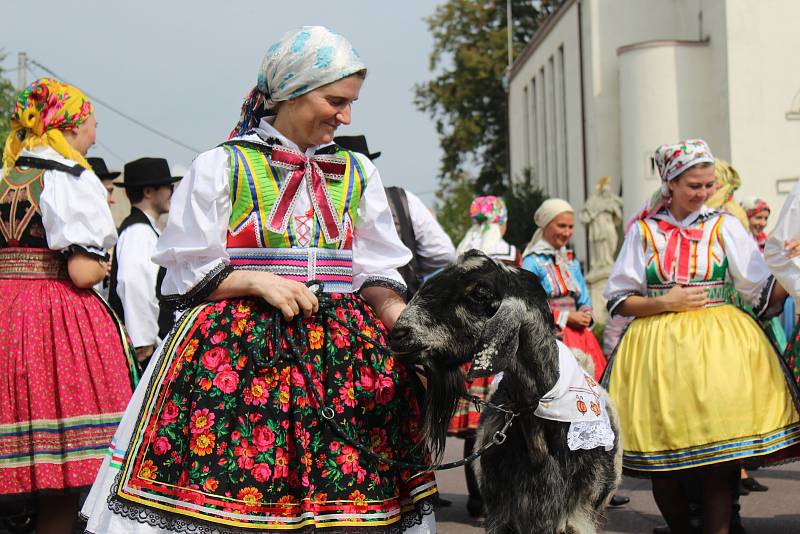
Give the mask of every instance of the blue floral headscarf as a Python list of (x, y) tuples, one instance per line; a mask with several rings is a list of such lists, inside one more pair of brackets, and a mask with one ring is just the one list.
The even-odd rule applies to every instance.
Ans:
[(261, 118), (269, 114), (279, 102), (296, 98), (316, 89), (362, 71), (366, 71), (366, 67), (357, 52), (346, 38), (322, 26), (305, 26), (299, 29), (288, 32), (276, 43), (269, 48), (262, 62), (256, 85), (247, 96), (242, 107), (240, 119), (230, 137), (241, 135), (257, 125)]

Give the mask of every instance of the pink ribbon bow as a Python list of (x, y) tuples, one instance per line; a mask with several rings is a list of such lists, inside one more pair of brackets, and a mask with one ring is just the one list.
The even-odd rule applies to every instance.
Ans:
[(342, 181), (347, 166), (344, 158), (330, 155), (309, 157), (297, 151), (276, 145), (272, 149), (271, 161), (274, 166), (291, 171), (281, 190), (277, 201), (270, 212), (266, 225), (271, 232), (282, 233), (286, 231), (294, 204), (304, 177), (306, 178), (306, 186), (313, 205), (314, 211), (320, 221), (327, 244), (341, 241), (342, 229), (341, 224), (332, 204), (326, 185), (326, 180)]
[(667, 221), (659, 220), (658, 227), (661, 233), (665, 235), (667, 242), (666, 248), (663, 255), (663, 260), (662, 264), (664, 272), (667, 276), (672, 275), (676, 257), (678, 258), (678, 263), (674, 279), (678, 283), (687, 283), (690, 279), (689, 269), (691, 250), (691, 245), (692, 241), (696, 242), (701, 240), (703, 236), (703, 229), (692, 229), (684, 228), (674, 225)]

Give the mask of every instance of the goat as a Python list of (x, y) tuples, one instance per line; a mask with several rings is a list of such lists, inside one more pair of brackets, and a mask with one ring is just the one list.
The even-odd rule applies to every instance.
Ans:
[[(468, 251), (457, 262), (426, 281), (397, 320), (389, 339), (397, 357), (421, 367), (428, 379), (423, 427), (434, 457), (441, 460), (446, 438), (446, 428), (460, 395), (465, 392), (465, 377), (460, 364), (472, 362), (468, 378), (504, 372), (491, 401), (521, 412), (508, 432), (506, 441), (485, 451), (476, 470), (486, 511), (485, 532), (492, 534), (594, 534), (603, 518), (602, 511), (618, 485), (621, 477), (621, 449), (616, 415), (606, 393), (589, 378), (603, 397), (613, 435), (613, 446), (572, 450), (567, 446), (570, 423), (542, 418), (533, 413), (541, 398), (553, 388), (559, 378), (559, 349), (548, 299), (534, 274), (498, 263), (477, 251)], [(482, 413), (475, 450), (488, 443), (505, 424), (505, 415), (486, 407)]]

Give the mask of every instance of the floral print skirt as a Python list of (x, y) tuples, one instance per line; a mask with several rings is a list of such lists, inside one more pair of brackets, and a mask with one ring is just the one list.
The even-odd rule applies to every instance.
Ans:
[(386, 350), (385, 329), (361, 298), (347, 294), (323, 296), (319, 314), (301, 323), (284, 321), (276, 310), (263, 302), (248, 299), (226, 300), (199, 306), (182, 316), (150, 365), (123, 420), (111, 450), (84, 509), (90, 532), (195, 532), (258, 531), (395, 533), (423, 523), (437, 489), (432, 472), (395, 468), (368, 457), (339, 436), (324, 422), (317, 399), (321, 399), (335, 420), (354, 439), (380, 456), (422, 464), (428, 458), (418, 436), (420, 421), (420, 384), (412, 374)]
[(40, 494), (60, 494), (79, 493), (92, 484), (132, 393), (128, 364), (134, 360), (124, 330), (101, 298), (89, 290), (78, 289), (66, 278), (33, 278), (37, 274), (29, 273), (27, 278), (0, 277), (0, 411), (0, 500), (30, 498)]

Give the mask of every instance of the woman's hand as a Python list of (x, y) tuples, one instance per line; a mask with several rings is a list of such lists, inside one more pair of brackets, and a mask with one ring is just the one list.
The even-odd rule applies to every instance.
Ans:
[(703, 308), (708, 302), (708, 297), (707, 290), (702, 287), (685, 287), (676, 285), (665, 294), (656, 298), (660, 300), (666, 311), (673, 312), (678, 312), (696, 310)]
[(571, 326), (575, 328), (586, 328), (591, 324), (592, 318), (592, 314), (586, 311), (579, 310), (577, 311), (569, 311), (567, 318), (567, 325)]
[(794, 258), (800, 256), (800, 239), (793, 240), (787, 240), (784, 242), (786, 251), (789, 258)]
[(289, 320), (302, 312), (305, 318), (317, 313), (319, 305), (317, 297), (305, 284), (291, 280), (266, 272), (249, 272), (254, 295), (263, 299), (270, 304), (281, 311), (285, 318)]

